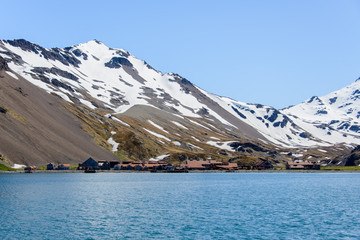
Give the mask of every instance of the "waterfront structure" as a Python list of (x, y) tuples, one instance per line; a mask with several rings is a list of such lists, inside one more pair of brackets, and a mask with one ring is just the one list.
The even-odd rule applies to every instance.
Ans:
[(54, 169), (56, 170), (69, 170), (70, 168), (70, 164), (59, 164), (57, 168)]
[(238, 166), (237, 163), (224, 162), (220, 162), (213, 160), (187, 160), (179, 166), (189, 170), (234, 170), (238, 170)]
[(91, 169), (98, 170), (99, 168), (98, 162), (97, 162), (92, 158), (91, 157), (84, 162), (80, 164), (79, 165), (78, 169), (81, 170)]
[(272, 169), (274, 168), (272, 164), (267, 160), (261, 159), (261, 161), (260, 161), (253, 166), (253, 169), (262, 170)]
[(102, 170), (110, 170), (111, 166), (110, 162), (109, 162), (105, 160), (99, 160), (98, 163), (99, 168)]
[(56, 167), (54, 163), (48, 163), (46, 167), (47, 170), (54, 170)]
[(295, 160), (293, 161), (288, 161), (286, 165), (286, 169), (299, 170), (320, 170), (320, 164), (317, 163), (304, 160)]

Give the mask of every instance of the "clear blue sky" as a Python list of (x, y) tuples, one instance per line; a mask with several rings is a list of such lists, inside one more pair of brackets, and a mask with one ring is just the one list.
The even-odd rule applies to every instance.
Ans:
[(146, 61), (155, 68), (163, 72), (176, 72), (207, 91), (249, 103), (259, 103), (279, 108), (299, 103), (314, 95), (321, 96), (350, 84), (360, 76), (360, 0), (226, 0), (221, 1), (203, 0), (166, 0), (86, 1), (78, 0), (46, 1), (38, 0), (30, 1), (1, 1), (1, 16), (0, 39), (23, 38), (48, 48), (69, 46), (95, 39), (100, 40), (110, 47), (126, 49), (137, 57)]

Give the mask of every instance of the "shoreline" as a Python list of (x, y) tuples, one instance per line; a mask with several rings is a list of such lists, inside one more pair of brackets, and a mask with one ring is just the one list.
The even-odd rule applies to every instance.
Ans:
[[(169, 173), (173, 174), (176, 173), (180, 174), (189, 173), (360, 173), (360, 170), (323, 170), (318, 170), (236, 170), (232, 171), (218, 170), (188, 170), (188, 172), (169, 172), (163, 171), (155, 172), (147, 171), (125, 170), (97, 170), (96, 173), (120, 173), (118, 174), (125, 173), (156, 173), (160, 174), (163, 173)], [(61, 173), (85, 173), (84, 170), (33, 170), (31, 173), (39, 174), (48, 173), (54, 174)], [(29, 174), (22, 170), (16, 170), (14, 171), (0, 171), (0, 174)]]

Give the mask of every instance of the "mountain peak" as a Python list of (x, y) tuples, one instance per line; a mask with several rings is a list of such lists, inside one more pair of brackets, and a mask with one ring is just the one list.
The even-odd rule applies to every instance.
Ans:
[[(360, 109), (355, 106), (360, 98), (359, 91), (356, 91), (358, 83), (325, 97), (314, 96), (301, 104), (280, 111), (271, 107), (257, 104), (247, 104), (206, 92), (193, 84), (185, 78), (175, 73), (164, 74), (150, 67), (146, 62), (139, 59), (122, 49), (108, 47), (101, 41), (95, 39), (63, 49), (56, 48), (46, 49), (25, 40), (1, 41), (0, 46), (1, 50), (0, 55), (6, 62), (11, 70), (50, 93), (54, 93), (68, 102), (114, 114), (118, 116), (129, 114), (133, 111), (140, 111), (138, 106), (148, 106), (161, 110), (164, 116), (180, 116), (185, 123), (190, 118), (207, 122), (202, 125), (198, 125), (191, 119), (187, 123), (196, 125), (207, 131), (212, 132), (208, 126), (218, 129), (224, 128), (225, 139), (237, 132), (250, 138), (263, 140), (267, 143), (272, 143), (284, 146), (302, 146), (327, 145), (338, 142), (355, 143), (360, 144), (360, 126), (357, 122), (360, 117)], [(349, 116), (353, 117), (351, 121), (346, 120)], [(174, 142), (175, 141), (178, 137), (173, 136)], [(359, 129), (359, 138), (356, 134)], [(170, 122), (169, 126), (175, 125)]]
[(82, 46), (97, 47), (104, 47), (108, 48), (104, 43), (98, 40), (94, 39), (89, 41), (88, 41), (84, 43), (82, 43), (75, 45), (75, 47)]
[(105, 44), (103, 42), (96, 39), (92, 39), (94, 40), (91, 40), (84, 44), (93, 44), (104, 45), (105, 47)]

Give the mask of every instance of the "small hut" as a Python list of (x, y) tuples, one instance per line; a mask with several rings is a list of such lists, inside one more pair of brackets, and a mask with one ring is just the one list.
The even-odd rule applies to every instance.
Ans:
[(82, 170), (91, 169), (98, 170), (99, 168), (98, 162), (97, 162), (92, 158), (91, 157), (86, 160), (86, 161), (81, 164), (80, 163), (78, 168)]
[(288, 161), (286, 165), (286, 169), (297, 170), (320, 170), (320, 164), (318, 163), (308, 161), (304, 160), (296, 160), (292, 161)]
[(47, 170), (54, 170), (56, 167), (54, 163), (48, 163), (46, 167)]
[(110, 162), (109, 162), (105, 160), (99, 160), (98, 165), (101, 170), (110, 170), (111, 165)]
[(134, 170), (138, 171), (142, 171), (143, 170), (143, 166), (141, 165), (135, 165), (134, 168)]
[(69, 170), (70, 168), (70, 164), (59, 164), (57, 168), (55, 169), (58, 170)]
[(209, 161), (190, 160), (186, 160), (185, 163), (180, 164), (182, 165), (180, 166), (190, 170), (206, 170), (209, 165)]
[(134, 166), (131, 164), (127, 164), (129, 165), (126, 165), (124, 170), (134, 170)]
[(123, 167), (119, 164), (115, 164), (117, 165), (114, 165), (113, 169), (116, 170), (121, 170), (121, 167)]

